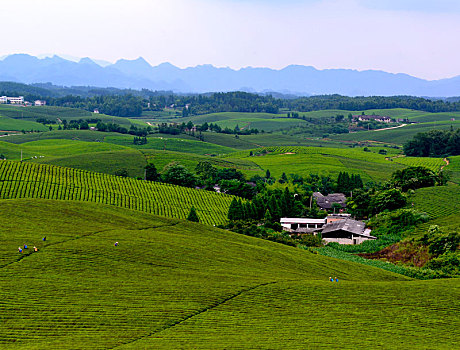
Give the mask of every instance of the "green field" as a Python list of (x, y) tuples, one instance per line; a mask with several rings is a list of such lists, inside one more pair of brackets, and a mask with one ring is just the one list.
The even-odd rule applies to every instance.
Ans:
[(411, 124), (400, 128), (385, 130), (364, 131), (346, 134), (335, 135), (331, 135), (330, 138), (336, 140), (353, 141), (357, 142), (370, 140), (379, 142), (397, 144), (401, 145), (412, 138), (418, 133), (433, 130), (449, 130), (451, 127), (456, 128), (460, 128), (460, 123), (459, 119), (454, 121), (449, 121), (431, 122), (416, 124)]
[[(34, 130), (47, 131), (49, 127), (45, 127), (41, 124), (35, 122), (39, 118), (44, 118), (55, 122), (59, 119), (68, 121), (73, 120), (86, 119), (99, 119), (106, 123), (116, 123), (125, 126), (133, 124), (144, 127), (148, 126), (144, 121), (126, 118), (94, 113), (85, 110), (74, 108), (50, 106), (30, 106), (26, 107), (7, 105), (0, 105), (0, 115), (15, 119), (24, 122), (28, 121), (29, 122), (40, 125), (43, 129), (39, 129), (30, 127), (28, 128), (24, 127), (23, 129), (27, 130), (33, 129)], [(21, 129), (14, 129), (17, 130), (23, 130)]]
[(232, 168), (245, 171), (255, 171), (260, 170), (259, 166), (250, 160), (246, 159), (213, 157), (201, 155), (170, 151), (148, 150), (150, 149), (141, 151), (148, 161), (154, 163), (158, 170), (160, 170), (165, 166), (173, 162), (177, 162), (184, 166), (193, 173), (195, 172), (195, 168), (198, 163), (204, 161), (209, 162), (214, 166), (220, 168)]
[[(273, 349), (336, 348), (345, 349), (370, 348), (413, 349), (451, 349), (456, 347), (460, 326), (459, 279), (419, 281), (371, 267), (322, 256), (298, 249), (197, 224), (157, 217), (144, 213), (99, 204), (29, 199), (1, 200), (0, 255), (0, 348), (5, 349), (79, 348), (84, 349), (116, 348), (137, 349), (201, 349), (268, 348)], [(30, 248), (19, 255), (16, 248), (25, 244), (39, 247), (39, 252), (32, 252)], [(340, 277), (340, 283), (332, 283), (327, 280), (330, 275)]]
[(446, 169), (450, 177), (450, 180), (455, 183), (460, 184), (460, 156), (452, 156), (450, 157), (449, 158), (449, 165)]
[(33, 130), (36, 131), (48, 131), (48, 127), (36, 122), (25, 120), (17, 120), (4, 116), (0, 114), (0, 131), (22, 131), (20, 130), (29, 131)]
[[(394, 171), (409, 166), (425, 166), (437, 172), (445, 163), (442, 159), (438, 159), (417, 157), (402, 157), (391, 159), (386, 156), (373, 152), (365, 152), (360, 148), (297, 147), (279, 146), (281, 147), (268, 147), (261, 149), (252, 149), (254, 156), (250, 156), (249, 150), (241, 151), (227, 155), (226, 157), (237, 159), (245, 159), (251, 161), (259, 166), (258, 174), (261, 175), (261, 171), (269, 169), (272, 175), (279, 178), (284, 171), (287, 174), (295, 173), (304, 176), (311, 174), (316, 174), (329, 175), (333, 177), (337, 177), (339, 172), (347, 171), (351, 173), (360, 174), (364, 181), (371, 181), (382, 182), (388, 180)], [(264, 149), (267, 153), (265, 155), (261, 153)], [(251, 171), (247, 171), (246, 174), (251, 174)]]
[(85, 201), (112, 205), (136, 210), (172, 218), (186, 218), (192, 206), (196, 208), (200, 221), (209, 225), (226, 223), (228, 210), (232, 197), (224, 194), (182, 187), (166, 184), (138, 180), (74, 169), (41, 164), (6, 161), (0, 161), (0, 199), (35, 198)]

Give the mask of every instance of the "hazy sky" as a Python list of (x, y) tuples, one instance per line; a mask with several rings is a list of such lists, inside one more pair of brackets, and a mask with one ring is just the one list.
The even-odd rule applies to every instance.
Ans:
[(247, 66), (281, 68), (291, 64), (311, 65), (319, 69), (331, 68), (378, 69), (396, 73), (401, 72), (428, 79), (438, 79), (460, 75), (460, 0), (201, 0), (3, 0), (0, 13), (0, 31), (3, 35), (0, 46), (0, 56), (15, 53), (43, 54), (52, 53), (107, 60), (112, 62), (120, 58), (132, 59), (142, 56), (152, 65), (168, 61), (180, 67), (208, 64), (238, 68)]

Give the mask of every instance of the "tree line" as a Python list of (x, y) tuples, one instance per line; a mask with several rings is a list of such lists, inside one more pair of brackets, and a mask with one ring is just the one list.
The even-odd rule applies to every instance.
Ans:
[(403, 148), (404, 152), (407, 156), (426, 157), (442, 157), (460, 155), (460, 127), (455, 130), (451, 127), (451, 130), (433, 130), (415, 135), (413, 139), (405, 143)]

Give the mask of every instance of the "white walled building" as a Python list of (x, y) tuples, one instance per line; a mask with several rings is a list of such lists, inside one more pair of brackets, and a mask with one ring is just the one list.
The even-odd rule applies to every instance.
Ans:
[(0, 99), (0, 103), (5, 104), (9, 102), (9, 103), (14, 104), (23, 104), (24, 102), (24, 98), (23, 96), (15, 97), (1, 96)]
[(46, 105), (46, 101), (42, 100), (36, 100), (35, 102), (34, 100), (34, 105), (37, 106), (44, 106)]

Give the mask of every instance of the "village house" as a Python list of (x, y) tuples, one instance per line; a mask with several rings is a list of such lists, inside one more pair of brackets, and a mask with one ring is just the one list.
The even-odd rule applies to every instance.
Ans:
[(321, 229), (326, 223), (326, 219), (322, 219), (300, 218), (281, 218), (280, 221), (283, 230), (292, 233), (300, 234), (307, 233), (312, 233)]
[(366, 121), (374, 121), (379, 122), (388, 123), (392, 122), (392, 119), (388, 117), (384, 116), (377, 116), (373, 115), (369, 116), (365, 115), (353, 115), (353, 120)]
[(288, 232), (292, 235), (300, 235), (311, 234), (316, 235), (321, 232), (322, 238), (325, 243), (336, 242), (340, 244), (359, 244), (370, 239), (376, 239), (376, 237), (370, 235), (371, 230), (365, 228), (365, 223), (363, 222), (351, 219), (350, 214), (342, 214), (338, 215), (331, 215), (323, 219), (303, 218), (281, 218), (280, 222), (284, 231)]
[(376, 239), (378, 238), (370, 235), (370, 230), (365, 228), (365, 223), (363, 222), (354, 220), (349, 218), (342, 220), (338, 220), (325, 225), (323, 227), (321, 232), (323, 241), (328, 243), (332, 242), (336, 242), (340, 244), (360, 244), (367, 240), (372, 239)]
[(37, 106), (44, 106), (46, 105), (46, 101), (42, 100), (36, 100), (35, 102), (34, 100), (34, 105)]
[(336, 193), (330, 194), (326, 196), (323, 195), (319, 192), (314, 192), (313, 194), (313, 198), (315, 199), (318, 206), (320, 208), (323, 210), (330, 211), (335, 211), (336, 207), (335, 209), (334, 202), (342, 208), (346, 208), (346, 198), (344, 194), (340, 193)]

